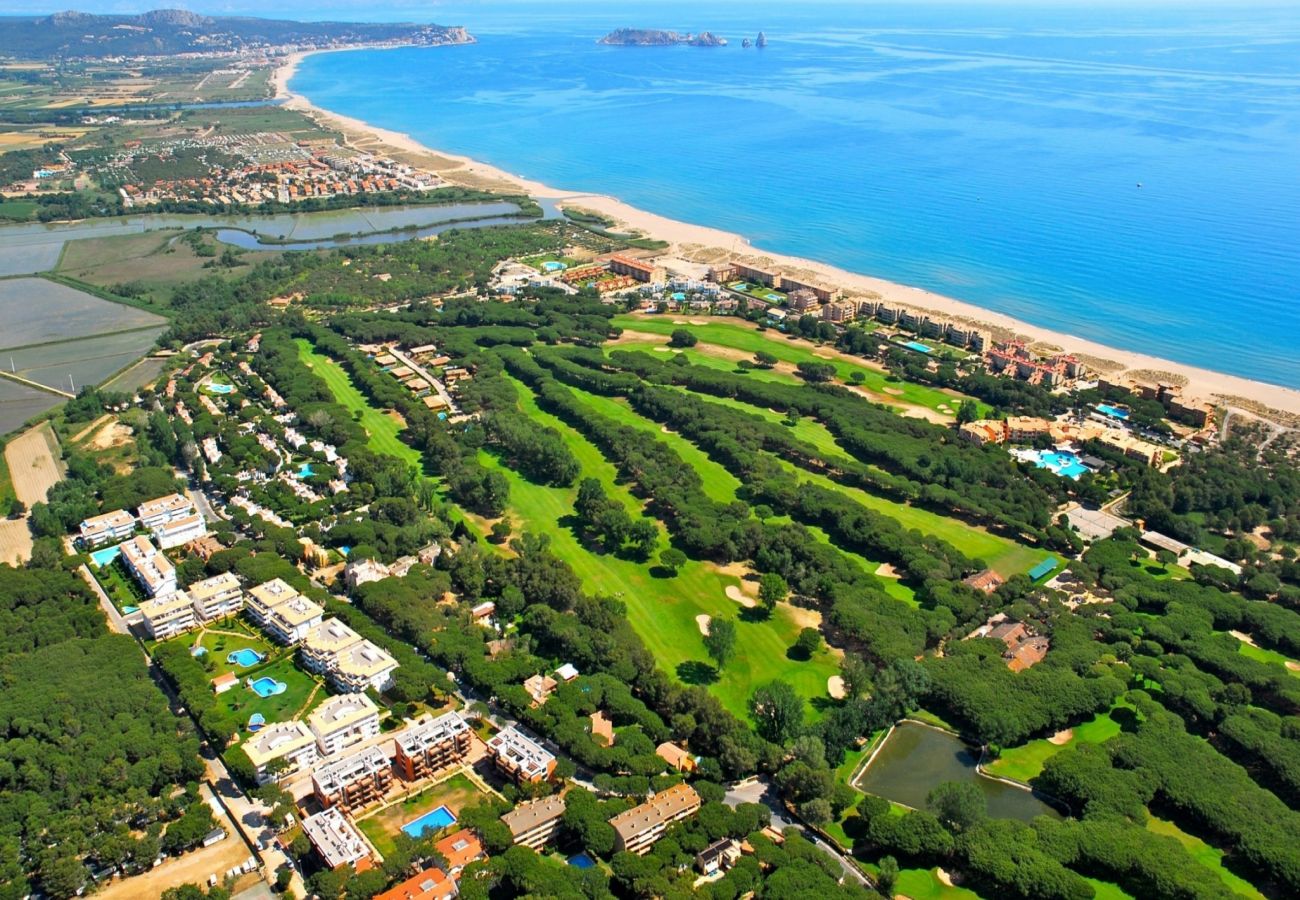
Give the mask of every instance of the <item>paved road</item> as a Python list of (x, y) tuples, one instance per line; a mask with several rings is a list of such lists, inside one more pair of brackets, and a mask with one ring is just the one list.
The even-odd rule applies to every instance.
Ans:
[(757, 803), (766, 806), (772, 813), (772, 826), (780, 830), (790, 827), (796, 828), (802, 836), (840, 865), (845, 877), (869, 888), (870, 882), (839, 848), (827, 842), (794, 817), (784, 806), (774, 785), (766, 779), (755, 779), (730, 786), (724, 799), (727, 805), (734, 807), (742, 803)]
[(396, 348), (390, 348), (389, 353), (429, 383), (436, 391), (445, 404), (449, 414), (455, 408), (443, 382), (432, 375), (417, 362)]

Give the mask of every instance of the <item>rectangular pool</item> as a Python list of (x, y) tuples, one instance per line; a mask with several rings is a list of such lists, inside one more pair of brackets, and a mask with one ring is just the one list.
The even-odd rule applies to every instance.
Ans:
[(1105, 415), (1120, 420), (1127, 420), (1130, 414), (1129, 411), (1109, 404), (1097, 404), (1096, 409)]
[(457, 817), (443, 804), (435, 809), (402, 826), (401, 831), (417, 840), (427, 833), (440, 830), (456, 823)]
[(90, 556), (92, 561), (95, 566), (101, 568), (111, 564), (121, 553), (120, 544), (115, 546), (102, 548), (91, 553)]
[(929, 346), (916, 341), (907, 341), (902, 344), (908, 348), (920, 353), (928, 354), (932, 352), (933, 348)]

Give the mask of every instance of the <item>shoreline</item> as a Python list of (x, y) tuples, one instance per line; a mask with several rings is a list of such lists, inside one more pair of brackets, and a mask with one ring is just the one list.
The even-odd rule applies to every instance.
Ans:
[(1300, 390), (1211, 370), (1109, 345), (1042, 327), (964, 301), (809, 259), (760, 250), (739, 234), (674, 220), (630, 205), (612, 196), (559, 189), (464, 156), (431, 149), (407, 134), (386, 129), (317, 106), (288, 87), (302, 60), (311, 54), (366, 49), (395, 49), (389, 45), (297, 52), (288, 55), (273, 73), (270, 84), (285, 107), (303, 112), (341, 133), (348, 144), (416, 162), (452, 183), (469, 187), (521, 191), (556, 205), (590, 209), (619, 221), (618, 230), (636, 231), (671, 244), (666, 254), (704, 265), (735, 257), (757, 265), (767, 265), (839, 286), (849, 294), (866, 295), (984, 328), (999, 338), (1017, 336), (1049, 352), (1067, 351), (1078, 355), (1093, 373), (1113, 377), (1126, 376), (1148, 381), (1163, 380), (1182, 384), (1185, 400), (1200, 399), (1250, 415), (1300, 428)]

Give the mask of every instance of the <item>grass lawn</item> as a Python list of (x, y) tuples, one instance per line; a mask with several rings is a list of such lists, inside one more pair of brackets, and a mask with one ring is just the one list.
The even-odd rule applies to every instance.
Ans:
[(1020, 746), (1004, 750), (999, 758), (984, 767), (992, 774), (1026, 783), (1041, 773), (1047, 760), (1067, 747), (1082, 743), (1101, 743), (1120, 733), (1122, 727), (1111, 715), (1112, 710), (1122, 707), (1132, 709), (1134, 704), (1122, 695), (1109, 710), (1073, 728), (1071, 738), (1064, 744), (1056, 745), (1046, 739), (1032, 740)]
[(1094, 878), (1085, 877), (1086, 881), (1094, 887), (1094, 900), (1133, 900), (1133, 897), (1117, 885), (1112, 883), (1098, 880)]
[[(243, 637), (236, 637), (230, 634), (205, 631), (197, 641), (207, 650), (205, 658), (212, 660), (213, 667), (210, 671), (211, 678), (230, 672), (242, 678), (250, 669), (227, 661), (228, 654), (244, 648), (252, 649), (262, 654), (269, 660), (275, 660), (282, 649), (261, 635), (247, 634)], [(235, 632), (246, 633), (247, 627), (237, 620), (226, 623), (218, 623), (212, 626), (220, 632)], [(194, 642), (194, 635), (189, 635), (187, 640), (192, 646)]]
[[(718, 677), (710, 664), (696, 620), (696, 615), (738, 617), (743, 608), (725, 595), (726, 586), (739, 584), (739, 578), (721, 573), (714, 565), (690, 560), (675, 577), (658, 577), (654, 561), (640, 562), (603, 553), (582, 544), (569, 525), (577, 488), (538, 487), (502, 465), (494, 456), (481, 451), (482, 464), (502, 471), (510, 481), (510, 513), (519, 531), (526, 530), (549, 535), (555, 551), (573, 567), (587, 591), (616, 598), (627, 605), (629, 621), (665, 670), (684, 680), (705, 682), (730, 711), (745, 718), (747, 700), (755, 685), (777, 678), (788, 680), (805, 698), (825, 698), (827, 678), (839, 671), (834, 655), (824, 648), (807, 661), (788, 660), (786, 653), (800, 631), (803, 612), (784, 605), (768, 620), (739, 621), (739, 645), (736, 657)], [(608, 494), (632, 510), (640, 510), (641, 504), (616, 482), (616, 469), (583, 436), (554, 417), (537, 410), (526, 387), (519, 386), (525, 410), (563, 435), (583, 467), (583, 476), (600, 479)], [(661, 526), (660, 549), (667, 547), (667, 537)], [(635, 415), (624, 407), (625, 416)]]
[[(460, 811), (485, 795), (461, 772), (444, 781), (405, 798), (359, 821), (358, 826), (380, 853), (389, 857), (396, 849), (395, 840), (402, 826), (439, 807), (445, 805), (459, 818)], [(453, 825), (448, 827), (448, 832), (460, 826)]]
[(353, 384), (347, 372), (335, 361), (316, 352), (312, 344), (305, 339), (298, 339), (299, 358), (319, 377), (325, 382), (339, 403), (353, 413), (360, 413), (360, 423), (369, 435), (369, 446), (376, 452), (394, 456), (422, 471), (423, 467), (421, 455), (418, 451), (401, 441), (398, 435), (405, 428), (398, 420), (384, 412), (373, 408), (365, 397)]
[(864, 364), (853, 363), (837, 357), (827, 358), (818, 355), (807, 341), (791, 341), (782, 332), (771, 330), (761, 332), (737, 321), (711, 321), (703, 325), (673, 324), (684, 320), (668, 315), (657, 316), (623, 315), (614, 318), (613, 324), (629, 332), (669, 335), (675, 330), (683, 328), (695, 334), (702, 343), (750, 352), (766, 351), (780, 360), (796, 365), (801, 362), (828, 362), (835, 366), (839, 378), (848, 383), (851, 372), (860, 372), (863, 379), (860, 384), (868, 390), (897, 398), (901, 401), (939, 411), (942, 406), (954, 412), (962, 398), (927, 386), (907, 382)]
[(1238, 652), (1242, 655), (1261, 662), (1270, 663), (1276, 663), (1285, 667), (1289, 674), (1300, 678), (1300, 669), (1296, 668), (1296, 661), (1276, 651), (1252, 645), (1242, 641), (1238, 641)]
[(7, 513), (10, 505), (16, 498), (10, 470), (5, 456), (0, 447), (0, 513)]
[(1147, 830), (1155, 833), (1172, 837), (1182, 844), (1193, 858), (1212, 872), (1233, 892), (1246, 897), (1261, 899), (1265, 896), (1244, 879), (1227, 869), (1222, 862), (1224, 852), (1210, 845), (1201, 839), (1187, 833), (1173, 823), (1151, 816), (1146, 823)]
[(147, 598), (144, 592), (137, 583), (127, 572), (119, 555), (110, 564), (91, 568), (98, 581), (119, 612), (125, 612), (125, 608), (129, 606), (139, 607)]
[(894, 888), (895, 892), (916, 900), (979, 900), (980, 895), (963, 887), (949, 887), (939, 880), (936, 869), (904, 869), (900, 872)]
[[(239, 672), (244, 683), (217, 696), (216, 703), (233, 713), (239, 721), (245, 722), (254, 712), (260, 712), (268, 723), (287, 721), (307, 711), (304, 706), (318, 684), (316, 679), (296, 666), (292, 654), (272, 663)], [(264, 698), (258, 696), (246, 683), (248, 678), (255, 680), (262, 677), (270, 677), (285, 684), (287, 689), (283, 693)], [(323, 689), (315, 692), (313, 703), (323, 699), (328, 693)]]

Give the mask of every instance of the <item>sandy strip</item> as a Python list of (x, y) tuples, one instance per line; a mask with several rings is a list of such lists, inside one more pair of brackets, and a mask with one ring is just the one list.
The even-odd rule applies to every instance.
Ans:
[(701, 614), (694, 617), (701, 635), (704, 636), (708, 636), (711, 622), (711, 616), (705, 614)]
[[(307, 52), (290, 54), (271, 78), (277, 97), (286, 101), (284, 106), (311, 114), (325, 126), (339, 130), (350, 144), (395, 156), (430, 169), (451, 182), (468, 186), (524, 191), (539, 199), (590, 209), (619, 221), (618, 227), (671, 242), (670, 252), (695, 262), (720, 261), (737, 256), (759, 265), (773, 265), (791, 273), (842, 286), (851, 294), (878, 297), (886, 301), (977, 324), (999, 337), (1021, 336), (1030, 342), (1064, 348), (1090, 361), (1091, 367), (1113, 377), (1125, 372), (1159, 373), (1158, 377), (1184, 381), (1186, 398), (1202, 398), (1254, 412), (1278, 411), (1300, 417), (1300, 391), (1111, 347), (1094, 341), (1036, 326), (956, 299), (810, 260), (755, 249), (744, 237), (718, 229), (680, 222), (629, 205), (613, 197), (559, 189), (463, 156), (431, 150), (406, 134), (381, 128), (315, 107), (305, 98), (290, 91), (287, 85)], [(348, 48), (318, 52), (347, 52)]]
[(1258, 646), (1256, 642), (1252, 636), (1239, 630), (1230, 630), (1229, 634), (1240, 641), (1250, 646), (1254, 647)]

